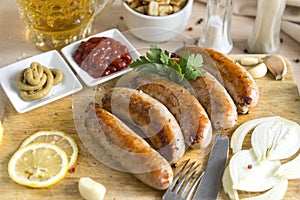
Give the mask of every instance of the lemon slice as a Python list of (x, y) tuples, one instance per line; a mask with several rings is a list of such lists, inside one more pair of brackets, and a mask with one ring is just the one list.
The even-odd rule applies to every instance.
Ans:
[(66, 176), (68, 169), (68, 158), (65, 152), (60, 148), (55, 145), (47, 143), (34, 143), (17, 150), (11, 158), (8, 164), (8, 173), (11, 179), (17, 183), (23, 185), (35, 188), (43, 188), (48, 187), (55, 184), (61, 180)]
[(0, 120), (0, 144), (2, 141), (4, 129)]
[(69, 163), (68, 166), (70, 168), (74, 165), (77, 159), (78, 152), (78, 148), (76, 143), (74, 139), (72, 137), (61, 131), (40, 131), (33, 134), (26, 139), (25, 139), (21, 145), (21, 147), (24, 147), (32, 143), (41, 142), (49, 143), (57, 146), (64, 150), (68, 156)]

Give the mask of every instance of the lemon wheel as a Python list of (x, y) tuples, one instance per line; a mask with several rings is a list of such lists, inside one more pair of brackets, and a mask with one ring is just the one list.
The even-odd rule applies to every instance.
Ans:
[(23, 185), (30, 187), (37, 188), (43, 188), (48, 187), (55, 184), (61, 180), (66, 176), (68, 169), (68, 157), (66, 153), (60, 148), (55, 145), (47, 143), (33, 143), (17, 150), (11, 158), (8, 164), (8, 173), (11, 179), (17, 183)]
[(68, 156), (69, 163), (68, 166), (70, 168), (74, 165), (77, 159), (78, 152), (78, 148), (76, 143), (74, 139), (72, 137), (65, 133), (61, 131), (40, 131), (33, 134), (26, 139), (25, 139), (21, 145), (21, 147), (24, 147), (30, 144), (38, 142), (43, 142), (52, 144), (57, 146), (64, 150)]

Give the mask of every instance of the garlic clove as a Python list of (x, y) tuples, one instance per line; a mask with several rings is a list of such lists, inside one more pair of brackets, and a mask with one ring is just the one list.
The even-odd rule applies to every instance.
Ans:
[(252, 76), (254, 78), (260, 78), (264, 77), (267, 73), (268, 70), (266, 65), (264, 64), (266, 63), (261, 63), (249, 69), (248, 71)]
[(80, 194), (85, 200), (103, 200), (105, 196), (106, 190), (105, 186), (104, 186), (101, 184), (88, 177), (81, 177), (79, 180), (78, 187)]
[(259, 63), (259, 59), (255, 57), (250, 57), (246, 56), (241, 58), (240, 59), (240, 64), (246, 66), (257, 65)]
[(287, 66), (285, 61), (281, 56), (277, 55), (270, 55), (263, 58), (263, 61), (269, 70), (275, 77), (276, 80), (284, 80), (284, 78), (287, 72)]

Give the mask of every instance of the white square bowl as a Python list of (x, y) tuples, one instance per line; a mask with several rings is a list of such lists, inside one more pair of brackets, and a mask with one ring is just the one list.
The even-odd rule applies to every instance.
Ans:
[(86, 71), (82, 70), (78, 64), (75, 61), (72, 56), (73, 53), (78, 47), (82, 41), (86, 41), (91, 38), (94, 37), (108, 37), (113, 39), (119, 42), (127, 47), (131, 56), (133, 60), (137, 59), (140, 55), (136, 49), (134, 47), (120, 31), (116, 29), (111, 29), (104, 32), (99, 33), (73, 43), (65, 47), (61, 50), (63, 54), (76, 73), (77, 73), (80, 78), (88, 87), (92, 87), (112, 79), (122, 75), (125, 73), (129, 72), (132, 68), (127, 68), (123, 70), (110, 74), (110, 75), (98, 78), (94, 78), (89, 75)]
[[(16, 111), (20, 113), (24, 113), (59, 99), (67, 96), (76, 92), (80, 91), (83, 87), (72, 71), (71, 69), (62, 57), (55, 49), (51, 51), (40, 54), (34, 56), (20, 61), (0, 68), (0, 83), (8, 98), (16, 110)], [(20, 97), (19, 92), (20, 92), (16, 85), (16, 75), (24, 69), (30, 67), (31, 62), (37, 62), (49, 68), (56, 68), (61, 70), (64, 76), (62, 82), (57, 85), (52, 87), (52, 89), (48, 95), (40, 99), (31, 101), (25, 101)]]

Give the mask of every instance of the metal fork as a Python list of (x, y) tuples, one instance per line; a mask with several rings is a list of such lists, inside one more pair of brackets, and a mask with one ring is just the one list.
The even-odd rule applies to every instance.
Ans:
[[(200, 181), (203, 176), (205, 171), (203, 171), (199, 174), (196, 174), (198, 168), (200, 164), (196, 165), (196, 167), (194, 167), (196, 161), (195, 161), (185, 170), (190, 160), (189, 158), (186, 163), (183, 166), (178, 173), (174, 178), (173, 181), (165, 193), (162, 198), (162, 200), (186, 200), (190, 198), (194, 191), (194, 190)], [(181, 177), (180, 181), (179, 179), (183, 173), (182, 179)], [(188, 189), (189, 184), (190, 188)]]

